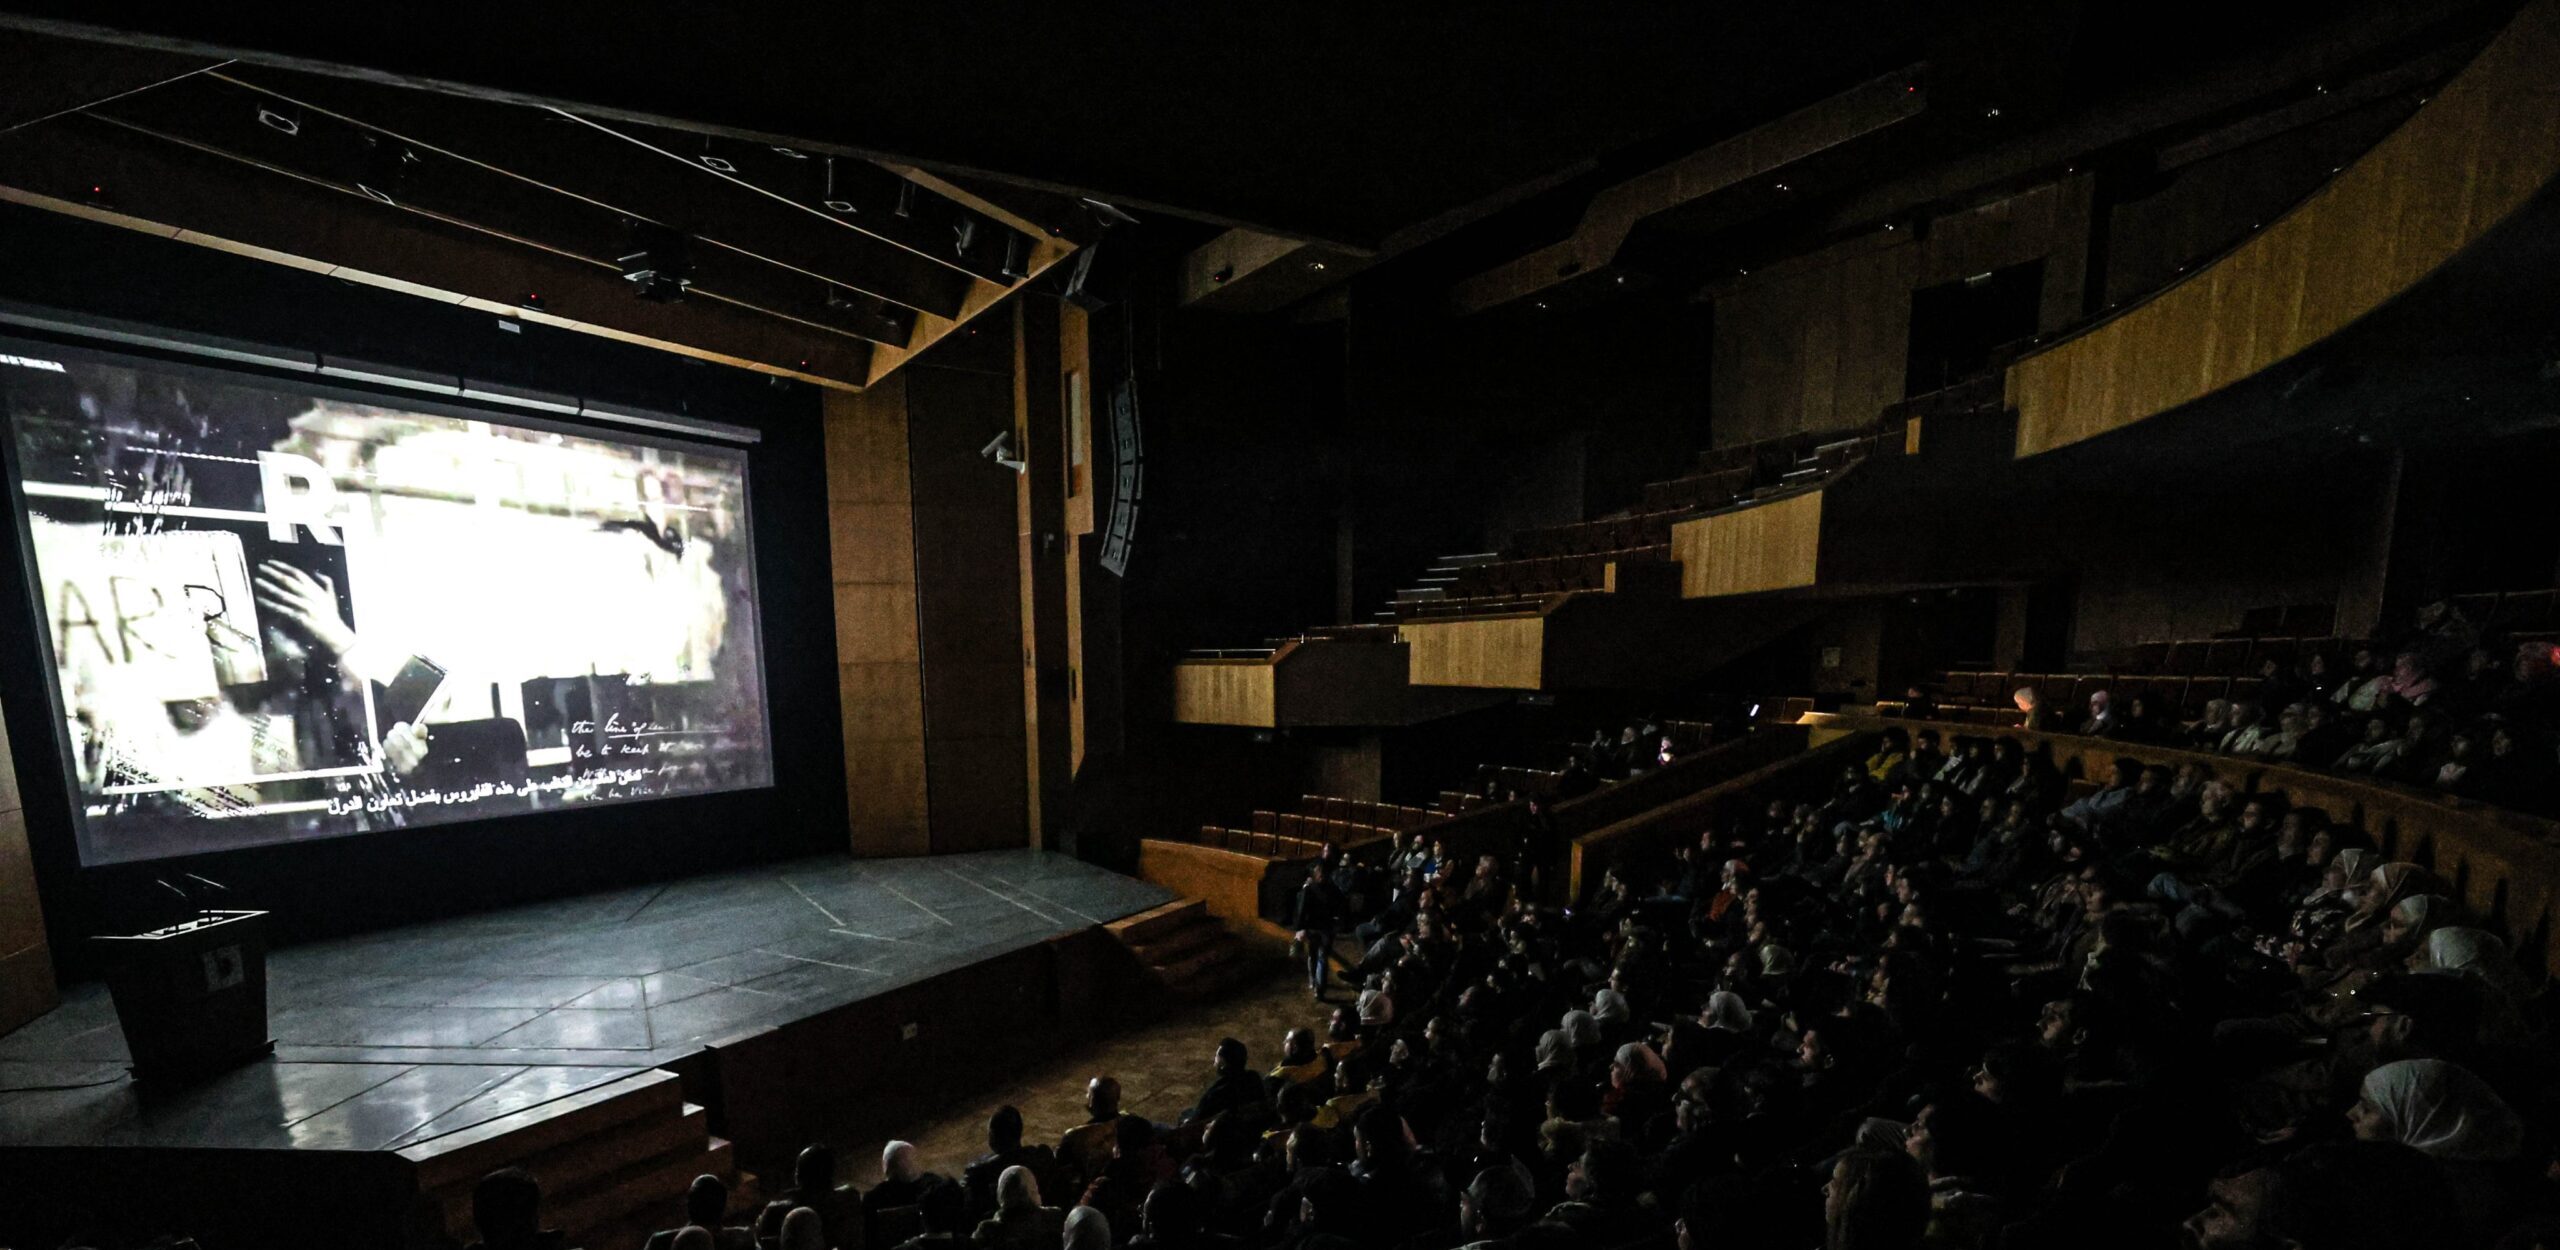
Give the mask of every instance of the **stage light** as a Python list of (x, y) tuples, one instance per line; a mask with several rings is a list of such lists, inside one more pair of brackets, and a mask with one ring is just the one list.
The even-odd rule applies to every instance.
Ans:
[(892, 211), (894, 216), (901, 218), (911, 218), (916, 188), (915, 184), (901, 180), (894, 207)]
[(357, 189), (369, 197), (387, 205), (397, 205), (412, 166), (420, 159), (402, 143), (381, 135), (368, 134), (364, 138), (365, 150), (355, 182)]
[(1009, 234), (1006, 238), (1004, 256), (1000, 266), (1000, 273), (1006, 278), (1018, 281), (1027, 276), (1027, 258), (1028, 242), (1022, 236)]
[(953, 226), (955, 255), (965, 255), (974, 242), (977, 229), (977, 220), (964, 217)]
[(628, 251), (617, 259), (623, 279), (632, 283), (639, 298), (662, 303), (679, 301), (692, 282), (690, 275), (689, 248), (683, 235), (666, 227), (653, 224), (642, 224), (635, 227)]
[(1012, 430), (1005, 430), (996, 435), (981, 451), (981, 456), (998, 465), (1012, 470), (1018, 475), (1028, 474), (1028, 462), (1014, 453)]
[(836, 158), (830, 156), (825, 159), (821, 197), (821, 205), (834, 213), (850, 215), (858, 212), (858, 205), (838, 192), (836, 184)]

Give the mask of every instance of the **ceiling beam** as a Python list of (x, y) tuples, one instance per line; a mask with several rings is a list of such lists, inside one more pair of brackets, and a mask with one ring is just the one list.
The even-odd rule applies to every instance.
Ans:
[(1459, 283), (1451, 295), (1452, 310), (1463, 316), (1529, 297), (1610, 264), (1638, 222), (1675, 207), (1774, 174), (1792, 164), (1921, 115), (1927, 109), (1927, 93), (1921, 84), (1922, 66), (1913, 65), (1882, 76), (1605, 189), (1595, 196), (1572, 236)]
[[(741, 256), (802, 273), (822, 295), (826, 282), (910, 309), (948, 313), (957, 310), (970, 276), (845, 225), (808, 213), (658, 156), (557, 112), (434, 97), (234, 66), (206, 76), (215, 82), (266, 101), (282, 101), (458, 161), (582, 203), (575, 206), (666, 226)], [(248, 115), (257, 101), (243, 101), (231, 115)]]
[[(208, 75), (166, 91), (132, 96), (29, 135), (107, 124), (343, 193), (373, 210), (418, 214), (524, 246), (540, 248), (620, 272), (618, 259), (634, 252), (644, 241), (633, 220), (611, 208), (560, 196), (545, 188), (430, 151), (395, 158), (399, 148), (372, 146), (365, 131), (326, 114), (302, 113), (285, 118), (296, 130), (289, 135), (261, 121), (254, 96)], [(873, 300), (833, 299), (827, 281), (739, 253), (713, 248), (687, 248), (693, 289), (832, 333), (849, 334), (884, 343), (903, 343), (916, 313), (902, 306)]]
[(905, 348), (883, 346), (874, 352), (868, 382), (875, 383), (972, 319), (996, 306), (1020, 287), (1037, 278), (1077, 250), (1077, 245), (1062, 239), (1042, 238), (1033, 242), (1022, 280), (1008, 287), (982, 281), (975, 284), (964, 308), (956, 317), (944, 318), (928, 313), (919, 313), (911, 340)]
[(223, 63), (215, 59), (19, 34), (0, 41), (0, 134), (193, 74)]
[[(866, 160), (802, 152), (786, 146), (745, 143), (659, 126), (594, 118), (560, 111), (630, 149), (731, 187), (720, 202), (741, 209), (752, 195), (833, 229), (852, 230), (971, 277), (1001, 279), (1008, 240), (1020, 239), (1023, 233)], [(956, 244), (963, 230), (971, 240), (965, 251)], [(833, 199), (844, 208), (829, 209), (827, 199)]]
[[(266, 172), (190, 147), (153, 140), (94, 120), (74, 118), (0, 137), (0, 199), (434, 300), (839, 389), (860, 390), (871, 375), (874, 346), (859, 339), (786, 320), (699, 291), (674, 304), (640, 300), (614, 268), (539, 248), (508, 245), (477, 231), (421, 214), (403, 213), (290, 176)], [(531, 291), (544, 295), (543, 309), (522, 306)]]

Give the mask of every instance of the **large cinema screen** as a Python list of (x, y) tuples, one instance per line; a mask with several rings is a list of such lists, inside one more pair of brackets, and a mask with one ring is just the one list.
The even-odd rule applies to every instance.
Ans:
[(719, 447), (455, 410), (424, 411), (241, 375), (0, 341), (0, 395), (71, 781), (82, 860), (93, 865), (771, 784), (744, 455)]

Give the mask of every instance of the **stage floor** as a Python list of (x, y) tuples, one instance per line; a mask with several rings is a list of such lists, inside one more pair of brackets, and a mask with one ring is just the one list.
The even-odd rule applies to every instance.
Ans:
[(124, 1078), (127, 1055), (103, 985), (67, 989), (62, 1006), (0, 1040), (1, 1146), (156, 1146), (376, 1150), (412, 1145), (692, 1054), (706, 1045), (840, 1007), (940, 973), (1172, 901), (1171, 892), (1058, 854), (1009, 851), (899, 860), (811, 859), (537, 904), (277, 951), (270, 958), (270, 1025), (277, 1056), (147, 1107)]

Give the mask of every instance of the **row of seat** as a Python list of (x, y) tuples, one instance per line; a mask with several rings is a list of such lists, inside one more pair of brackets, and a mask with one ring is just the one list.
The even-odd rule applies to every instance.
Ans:
[(1203, 825), (1193, 839), (1200, 844), (1283, 861), (1315, 858), (1321, 852), (1322, 842), (1307, 839), (1214, 825)]
[(2105, 657), (2094, 667), (2122, 673), (2170, 676), (2236, 676), (2255, 673), (2269, 659), (2287, 667), (2321, 654), (2334, 666), (2346, 660), (2353, 644), (2336, 636), (2308, 637), (2231, 637), (2142, 643)]
[(1250, 815), (1250, 827), (1253, 832), (1321, 842), (1330, 841), (1340, 845), (1349, 845), (1389, 835), (1395, 831), (1391, 827), (1300, 812), (1277, 812), (1261, 808)]
[(1685, 515), (1687, 508), (1650, 508), (1633, 516), (1612, 517), (1520, 531), (1505, 550), (1505, 556), (1524, 558), (1583, 555), (1667, 544), (1671, 524)]
[(2335, 632), (2335, 603), (2313, 603), (2254, 607), (2244, 611), (2237, 628), (2216, 633), (2216, 639), (2271, 637), (2306, 638), (2326, 636)]
[(1297, 810), (1303, 814), (1320, 818), (1373, 826), (1399, 832), (1413, 831), (1446, 815), (1428, 808), (1316, 794), (1304, 794), (1299, 797)]
[(2560, 590), (2542, 588), (2456, 595), (2451, 598), (2452, 606), (2474, 625), (2494, 631), (2531, 633), (2560, 629)]
[(1538, 613), (1544, 606), (1544, 596), (1488, 594), (1480, 596), (1451, 596), (1435, 600), (1401, 600), (1394, 606), (1398, 616), (1407, 619), (1424, 619), (1469, 616), (1491, 616)]
[(1608, 565), (1665, 563), (1671, 556), (1667, 537), (1659, 544), (1578, 555), (1508, 559), (1459, 567), (1449, 593), (1461, 597), (1525, 597), (1577, 591), (1592, 591), (1606, 589)]
[(2160, 714), (2175, 709), (2180, 716), (2197, 717), (2213, 699), (2247, 700), (2255, 697), (2264, 683), (2255, 677), (2077, 673), (1952, 672), (1945, 674), (1937, 700), (1949, 706), (2012, 706), (2015, 690), (2035, 687), (2044, 705), (2066, 721), (2077, 718), (2093, 693), (2108, 691), (2118, 709), (2126, 708), (2133, 697), (2144, 696)]
[(1749, 468), (1734, 468), (1694, 474), (1667, 480), (1646, 483), (1642, 489), (1642, 506), (1647, 510), (1687, 513), (1720, 508), (1747, 498), (1753, 485), (1754, 471)]

